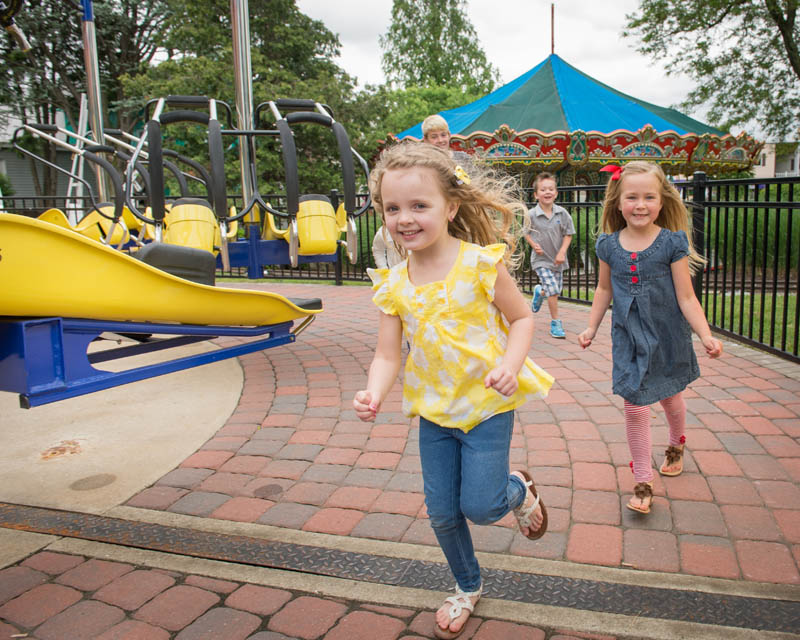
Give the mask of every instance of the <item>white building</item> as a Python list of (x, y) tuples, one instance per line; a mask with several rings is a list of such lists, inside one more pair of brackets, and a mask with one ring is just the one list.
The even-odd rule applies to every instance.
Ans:
[[(793, 143), (793, 148), (787, 143), (765, 143), (760, 155), (759, 161), (754, 166), (754, 178), (793, 177), (800, 176), (800, 143)], [(780, 144), (781, 154), (777, 153)]]

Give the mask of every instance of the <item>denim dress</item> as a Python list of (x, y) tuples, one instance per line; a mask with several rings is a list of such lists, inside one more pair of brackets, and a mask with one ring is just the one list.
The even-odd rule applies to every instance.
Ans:
[(643, 251), (631, 252), (623, 249), (619, 242), (619, 232), (599, 235), (596, 244), (596, 255), (610, 267), (613, 296), (612, 325), (613, 392), (633, 404), (644, 406), (669, 397), (681, 391), (691, 382), (699, 377), (699, 369), (692, 342), (692, 329), (679, 308), (672, 277), (671, 264), (689, 255), (688, 239), (683, 231), (673, 232), (663, 228), (651, 245)]

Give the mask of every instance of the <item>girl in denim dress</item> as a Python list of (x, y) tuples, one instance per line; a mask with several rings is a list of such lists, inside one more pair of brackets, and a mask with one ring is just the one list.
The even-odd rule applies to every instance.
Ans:
[(613, 176), (608, 184), (600, 224), (601, 233), (596, 242), (596, 253), (599, 260), (599, 278), (591, 309), (588, 328), (579, 335), (579, 345), (589, 347), (612, 300), (612, 370), (613, 392), (623, 397), (627, 439), (631, 453), (635, 482), (634, 495), (626, 507), (641, 513), (649, 513), (653, 498), (653, 473), (651, 460), (650, 404), (658, 401), (664, 409), (669, 428), (669, 445), (659, 473), (666, 476), (676, 476), (682, 473), (686, 408), (682, 395), (683, 389), (700, 375), (690, 331), (697, 333), (708, 355), (713, 358), (722, 354), (722, 343), (713, 337), (701, 306), (694, 293), (690, 274), (705, 263), (692, 247), (688, 213), (677, 190), (667, 179), (660, 167), (654, 163), (637, 161), (621, 167), (609, 166)]

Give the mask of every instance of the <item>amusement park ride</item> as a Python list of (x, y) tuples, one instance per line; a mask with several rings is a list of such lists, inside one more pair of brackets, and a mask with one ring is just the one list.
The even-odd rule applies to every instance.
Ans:
[[(18, 393), (24, 409), (291, 342), (322, 310), (321, 300), (288, 299), (274, 293), (214, 286), (216, 268), (244, 267), (250, 278), (262, 277), (264, 265), (338, 261), (341, 245), (352, 262), (357, 261), (357, 219), (370, 205), (356, 206), (356, 166), (368, 175), (367, 164), (350, 145), (346, 131), (325, 105), (307, 99), (274, 99), (253, 109), (247, 0), (231, 0), (238, 128), (233, 128), (231, 108), (225, 102), (202, 96), (171, 96), (150, 101), (145, 108), (145, 125), (141, 137), (103, 128), (92, 1), (82, 0), (90, 137), (49, 125), (22, 125), (14, 135), (14, 148), (47, 163), (17, 142), (24, 132), (69, 150), (94, 168), (97, 194), (83, 177), (70, 174), (89, 190), (91, 206), (79, 220), (52, 208), (35, 219), (0, 212), (0, 279), (4, 288), (0, 304), (0, 390)], [(327, 128), (335, 138), (341, 170), (342, 199), (300, 192), (293, 125), (310, 124)], [(255, 163), (256, 142), (265, 137), (279, 141), (285, 174), (285, 209), (274, 208), (259, 192)], [(106, 371), (93, 365), (215, 338), (221, 336), (249, 337), (254, 339), (212, 351), (121, 371)], [(204, 127), (208, 142), (208, 166), (163, 147), (163, 128), (178, 121)], [(238, 139), (243, 203), (241, 211), (227, 205), (223, 139), (228, 135)], [(25, 49), (28, 42), (12, 21), (23, 0), (0, 4), (0, 21)], [(104, 351), (88, 348), (104, 332), (133, 341)], [(165, 168), (175, 176), (181, 196), (168, 201), (165, 196)], [(187, 179), (202, 182), (206, 197), (190, 196)], [(108, 157), (126, 165), (122, 176)]]

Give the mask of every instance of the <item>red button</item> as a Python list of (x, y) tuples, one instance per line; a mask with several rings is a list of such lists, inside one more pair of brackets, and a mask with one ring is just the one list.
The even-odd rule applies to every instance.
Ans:
[(632, 276), (631, 281), (633, 283), (637, 283), (639, 282), (639, 278), (636, 276)]
[(636, 265), (631, 265), (630, 268), (631, 272), (635, 272), (637, 269)]
[(637, 253), (631, 253), (630, 256), (632, 260), (636, 260), (637, 258)]

